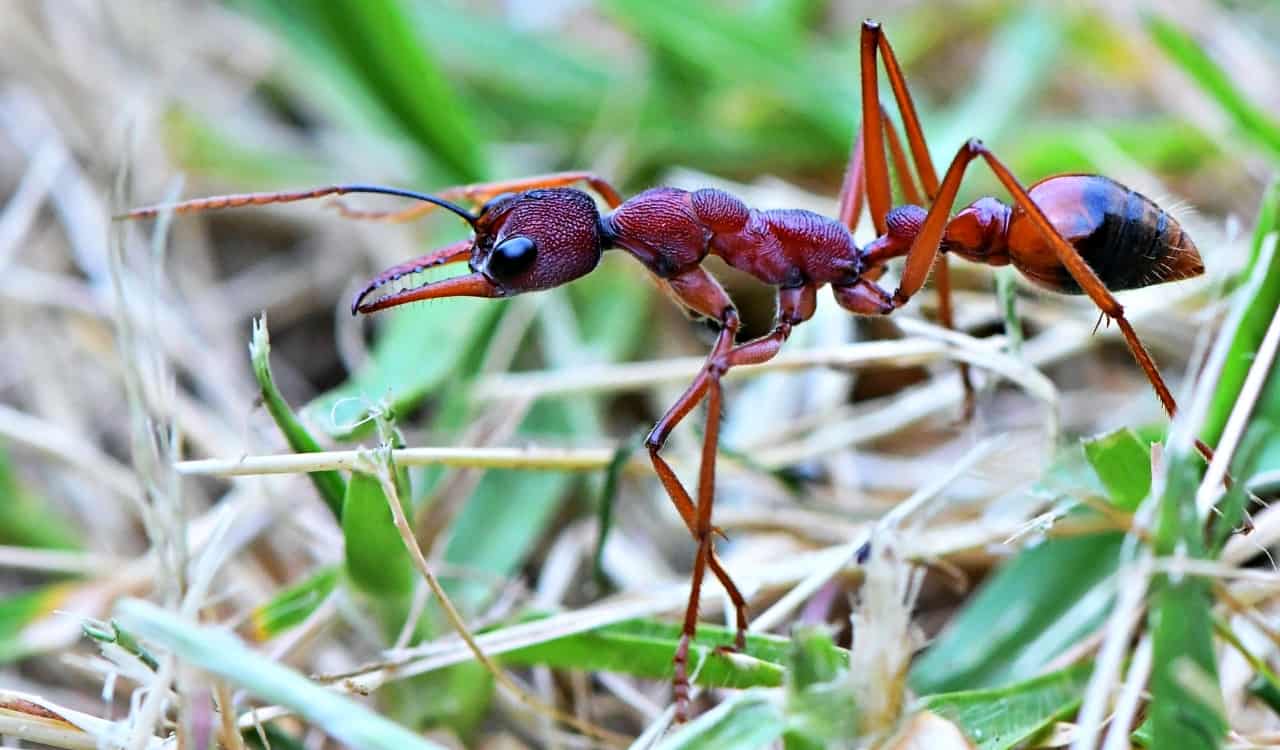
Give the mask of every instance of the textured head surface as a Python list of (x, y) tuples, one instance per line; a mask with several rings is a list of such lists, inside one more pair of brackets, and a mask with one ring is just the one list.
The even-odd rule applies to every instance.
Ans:
[(584, 191), (563, 188), (535, 190), (498, 196), (485, 205), (476, 224), (477, 232), (470, 262), (473, 271), (483, 274), (504, 296), (555, 287), (583, 276), (598, 264), (602, 250), (599, 214), (594, 200)]

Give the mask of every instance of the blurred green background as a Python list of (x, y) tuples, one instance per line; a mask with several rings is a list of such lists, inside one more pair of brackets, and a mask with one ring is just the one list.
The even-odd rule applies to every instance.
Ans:
[[(176, 480), (150, 441), (168, 425), (182, 457), (231, 457), (289, 450), (268, 410), (295, 408), (318, 446), (373, 444), (375, 413), (391, 413), (406, 445), (632, 447), (684, 385), (657, 377), (629, 389), (603, 385), (541, 398), (503, 391), (507, 371), (562, 371), (705, 354), (707, 334), (660, 297), (636, 264), (618, 256), (567, 289), (505, 301), (453, 300), (409, 307), (365, 322), (348, 316), (350, 294), (376, 271), (460, 236), (449, 216), (402, 227), (345, 220), (322, 204), (215, 213), (173, 223), (165, 252), (134, 231), (116, 258), (107, 241), (113, 211), (170, 197), (364, 181), (422, 190), (571, 169), (593, 169), (630, 194), (657, 184), (725, 185), (759, 207), (796, 206), (832, 213), (858, 117), (858, 26), (865, 16), (881, 20), (905, 70), (936, 162), (942, 166), (968, 137), (980, 137), (1028, 183), (1057, 172), (1102, 171), (1174, 208), (1206, 257), (1205, 280), (1130, 296), (1140, 331), (1183, 398), (1227, 315), (1223, 295), (1258, 269), (1277, 198), (1262, 198), (1280, 163), (1280, 7), (1274, 2), (923, 2), (566, 0), (453, 3), (436, 0), (121, 2), (19, 0), (0, 24), (0, 242), (0, 332), (9, 352), (0, 364), (0, 649), (5, 681), (101, 713), (99, 673), (62, 671), (57, 660), (84, 648), (76, 615), (106, 617), (119, 594), (181, 594), (188, 582), (147, 555), (227, 515), (215, 544), (190, 552), (210, 569), (211, 599), (191, 606), (257, 640), (288, 641), (305, 620), (325, 636), (286, 655), (304, 672), (339, 674), (381, 657), (391, 643), (426, 641), (449, 631), (436, 609), (403, 631), (411, 576), (392, 535), (358, 548), (350, 542), (389, 531), (385, 519), (351, 516), (356, 495), (382, 496), (365, 475), (256, 481)], [(1030, 358), (1080, 334), (1039, 364), (1061, 391), (1060, 421), (1019, 390), (986, 380), (975, 421), (958, 424), (949, 366), (770, 375), (728, 389), (719, 513), (734, 540), (724, 548), (730, 571), (753, 571), (849, 540), (868, 521), (946, 472), (984, 436), (1005, 436), (980, 468), (947, 486), (948, 516), (930, 519), (941, 567), (965, 581), (983, 578), (1027, 531), (1119, 491), (1088, 469), (1076, 438), (1122, 427), (1166, 424), (1138, 369), (1113, 336), (1087, 337), (1097, 313), (1085, 303), (1033, 292), (984, 268), (955, 263), (961, 328), (981, 338), (1005, 333), (1012, 317), (993, 291), (999, 282), (1019, 310)], [(610, 504), (603, 472), (415, 470), (405, 499), (417, 536), (469, 620), (494, 628), (685, 579), (692, 545), (646, 466), (618, 476)], [(980, 600), (932, 580), (919, 601), (920, 627), (934, 635), (961, 610), (960, 626), (911, 675), (920, 693), (1001, 687), (1032, 676), (1101, 625), (1122, 538), (1111, 530), (1032, 549)], [(595, 641), (533, 646), (507, 663), (577, 669), (568, 688), (544, 670), (531, 677), (543, 695), (603, 696), (596, 709), (613, 727), (638, 735), (665, 704), (673, 629), (645, 620)], [(544, 728), (504, 703), (472, 663), (396, 683), (376, 696), (396, 721), (472, 740), (514, 725), (529, 736)], [(824, 296), (819, 315), (787, 345), (797, 351), (904, 336), (894, 321), (851, 321)], [(849, 647), (852, 580), (836, 579), (819, 608), (794, 617), (831, 624), (837, 645)], [(1150, 490), (1150, 444), (1124, 431), (1113, 441), (1138, 456), (1120, 472), (1128, 514)], [(717, 266), (756, 332), (769, 325), (772, 293)], [(1086, 679), (1077, 669), (1016, 695), (1073, 711)], [(1221, 430), (1261, 334), (1234, 355), (1235, 385), (1216, 394), (1208, 430)], [(754, 643), (770, 655), (745, 684), (774, 685), (807, 654)], [(1238, 477), (1280, 468), (1280, 440), (1255, 432)], [(700, 429), (683, 427), (668, 451), (690, 477)], [(264, 337), (246, 357), (251, 320), (264, 310), (271, 330), (270, 375)], [(961, 201), (1001, 192), (983, 169), (964, 182)], [(633, 693), (580, 678), (583, 670), (634, 675)], [(932, 317), (937, 300), (926, 292), (902, 316)], [(1005, 640), (981, 637), (1019, 604)], [(273, 376), (281, 397), (262, 405), (262, 380)], [(1254, 328), (1276, 305), (1259, 292)], [(947, 541), (976, 527), (985, 531), (972, 545)], [(125, 197), (111, 197), (126, 166)]]

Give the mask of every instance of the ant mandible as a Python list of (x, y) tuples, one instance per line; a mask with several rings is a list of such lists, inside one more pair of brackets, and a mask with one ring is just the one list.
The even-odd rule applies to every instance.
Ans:
[[(734, 366), (766, 362), (776, 354), (793, 329), (813, 316), (818, 288), (830, 284), (838, 304), (857, 315), (887, 315), (908, 303), (933, 270), (943, 325), (952, 326), (947, 253), (992, 266), (1011, 264), (1034, 283), (1053, 292), (1087, 295), (1119, 329), (1170, 418), (1176, 402), (1112, 292), (1194, 277), (1205, 270), (1197, 249), (1176, 220), (1149, 199), (1102, 175), (1056, 174), (1025, 188), (993, 153), (975, 138), (962, 145), (939, 183), (903, 73), (878, 22), (866, 20), (861, 29), (861, 123), (842, 187), (837, 220), (805, 210), (754, 210), (723, 190), (656, 187), (625, 200), (606, 180), (582, 171), (452, 188), (433, 195), (367, 185), (336, 185), (302, 191), (221, 196), (133, 210), (127, 218), (286, 202), (355, 193), (379, 193), (418, 199), (422, 204), (393, 213), (342, 211), (351, 217), (408, 222), (440, 206), (467, 220), (475, 236), (382, 271), (357, 294), (351, 310), (366, 314), (421, 300), (460, 296), (498, 298), (560, 286), (592, 272), (606, 249), (619, 248), (634, 256), (690, 311), (718, 322), (719, 334), (702, 370), (646, 437), (646, 448), (659, 479), (698, 545), (681, 638), (674, 657), (674, 688), (677, 721), (686, 719), (688, 704), (688, 651), (696, 629), (700, 588), (708, 568), (722, 584), (736, 612), (736, 648), (745, 647), (747, 603), (715, 554), (712, 515), (715, 464), (722, 400), (721, 377)], [(769, 334), (738, 345), (739, 315), (723, 288), (700, 264), (711, 254), (778, 289), (775, 325)], [(660, 453), (673, 429), (705, 398), (708, 403), (696, 502)], [(984, 197), (951, 216), (965, 168), (982, 159), (1013, 198), (1012, 206)], [(425, 268), (466, 261), (472, 273), (369, 299), (371, 294), (395, 280)], [(879, 102), (877, 57), (883, 63), (902, 121), (919, 188), (911, 177), (900, 137)], [(864, 193), (878, 238), (862, 249), (851, 234), (861, 213)], [(888, 260), (906, 257), (899, 285), (892, 293), (877, 284)], [(892, 209), (886, 143), (908, 203)], [(585, 183), (611, 210), (602, 215), (590, 194), (571, 186)], [(474, 214), (453, 201), (481, 206)], [(1202, 455), (1212, 456), (1207, 445), (1196, 443)], [(962, 370), (967, 403), (972, 392)]]

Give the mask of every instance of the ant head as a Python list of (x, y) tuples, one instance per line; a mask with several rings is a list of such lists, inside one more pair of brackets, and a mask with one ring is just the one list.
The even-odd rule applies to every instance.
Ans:
[[(556, 287), (586, 275), (598, 265), (605, 244), (599, 213), (594, 200), (584, 191), (562, 188), (533, 190), (500, 195), (487, 202), (474, 217), (462, 212), (474, 229), (474, 237), (462, 247), (453, 246), (414, 263), (410, 269), (399, 266), (376, 277), (357, 297), (354, 311), (368, 313), (413, 301), (456, 296), (501, 297)], [(407, 272), (466, 258), (472, 273), (434, 282), (366, 302), (362, 300), (377, 288)]]
[(598, 265), (603, 247), (599, 213), (593, 199), (583, 191), (572, 189), (542, 189), (499, 195), (484, 205), (476, 223), (476, 235), (470, 265), (473, 271), (483, 274), (504, 296), (555, 287), (584, 276)]

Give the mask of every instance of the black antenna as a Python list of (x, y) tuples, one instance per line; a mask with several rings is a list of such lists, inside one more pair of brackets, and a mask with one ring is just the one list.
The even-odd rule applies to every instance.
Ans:
[(371, 185), (350, 185), (346, 186), (338, 186), (337, 194), (363, 193), (382, 194), (413, 199), (434, 204), (452, 212), (458, 215), (468, 222), (474, 229), (478, 217), (452, 202), (427, 194), (409, 190)]
[(330, 196), (358, 193), (380, 194), (414, 199), (436, 205), (460, 216), (475, 230), (478, 217), (452, 202), (427, 194), (409, 190), (373, 185), (354, 184), (350, 185), (336, 185), (293, 191), (234, 194), (193, 199), (175, 203), (142, 207), (114, 217), (118, 220), (153, 218), (163, 212), (190, 213), (212, 210), (297, 202)]

